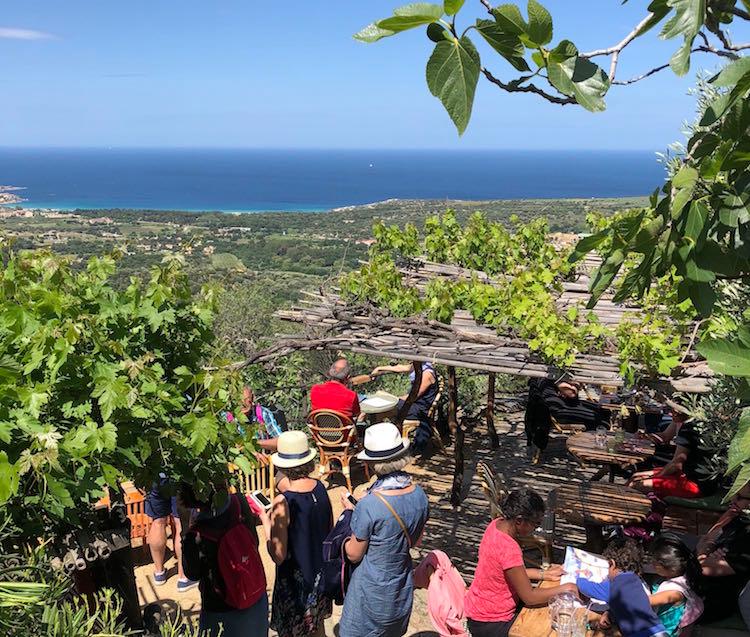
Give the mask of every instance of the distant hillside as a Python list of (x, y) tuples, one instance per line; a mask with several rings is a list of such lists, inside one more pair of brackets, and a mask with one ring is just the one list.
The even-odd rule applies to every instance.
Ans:
[(644, 205), (645, 199), (630, 199), (481, 201), (393, 200), (317, 213), (228, 213), (103, 209), (68, 212), (36, 210), (9, 207), (0, 212), (0, 232), (14, 239), (18, 247), (48, 246), (57, 251), (83, 258), (117, 248), (125, 248), (120, 270), (123, 279), (132, 274), (140, 274), (160, 259), (165, 251), (184, 250), (198, 278), (222, 276), (229, 272), (242, 278), (254, 272), (269, 274), (284, 272), (327, 278), (354, 267), (366, 256), (373, 221), (377, 219), (401, 225), (411, 221), (420, 227), (428, 216), (452, 208), (461, 222), (476, 210), (483, 210), (491, 219), (508, 220), (513, 214), (525, 221), (545, 215), (553, 232), (586, 232), (585, 217), (588, 212), (596, 210), (608, 215), (619, 209)]

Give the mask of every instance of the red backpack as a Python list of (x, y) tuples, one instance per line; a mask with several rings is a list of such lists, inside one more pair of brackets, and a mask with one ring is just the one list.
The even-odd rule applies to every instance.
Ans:
[(243, 521), (242, 506), (239, 496), (232, 494), (230, 502), (230, 519), (227, 528), (222, 531), (207, 530), (198, 526), (196, 530), (199, 536), (219, 544), (217, 557), (218, 569), (224, 584), (223, 591), (216, 587), (216, 593), (223, 598), (226, 604), (236, 609), (247, 609), (256, 603), (266, 590), (266, 581), (264, 569), (258, 550), (256, 538)]

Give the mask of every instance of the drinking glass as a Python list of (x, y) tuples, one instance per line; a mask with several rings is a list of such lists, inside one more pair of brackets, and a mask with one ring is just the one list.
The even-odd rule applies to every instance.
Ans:
[(558, 637), (571, 637), (572, 625), (572, 619), (576, 603), (575, 597), (566, 593), (554, 596), (549, 603), (552, 627), (557, 631)]
[(596, 430), (595, 435), (595, 446), (602, 449), (606, 448), (607, 444), (607, 428), (602, 426), (598, 426)]

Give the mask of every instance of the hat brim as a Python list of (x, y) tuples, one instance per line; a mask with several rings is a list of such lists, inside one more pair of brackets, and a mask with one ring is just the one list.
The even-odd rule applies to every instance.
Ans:
[(402, 442), (402, 448), (390, 455), (384, 457), (380, 456), (376, 457), (369, 455), (366, 449), (357, 454), (357, 459), (373, 462), (384, 462), (395, 459), (405, 454), (408, 450), (410, 446), (410, 441), (408, 440)]
[(278, 452), (274, 453), (271, 457), (274, 467), (283, 468), (291, 468), (304, 465), (314, 459), (317, 453), (316, 449), (311, 449), (305, 457), (289, 459), (281, 457)]

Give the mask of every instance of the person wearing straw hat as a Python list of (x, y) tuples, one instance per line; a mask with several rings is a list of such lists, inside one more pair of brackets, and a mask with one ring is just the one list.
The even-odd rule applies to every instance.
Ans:
[(268, 550), (277, 567), (272, 606), (271, 626), (282, 637), (300, 637), (304, 635), (323, 635), (323, 621), (331, 615), (332, 605), (330, 600), (322, 595), (323, 542), (333, 526), (332, 508), (327, 491), (321, 482), (308, 476), (314, 469), (315, 450), (309, 447), (306, 434), (301, 431), (287, 431), (278, 437), (278, 450), (272, 457), (274, 466), (282, 469), (288, 481), (288, 488), (274, 499), (271, 514), (271, 526)]
[[(405, 470), (411, 459), (408, 440), (404, 441), (396, 426), (388, 421), (370, 425), (364, 436), (364, 449), (357, 457), (365, 462), (378, 478), (354, 508), (351, 521), (352, 536), (346, 541), (345, 549), (348, 560), (360, 564), (354, 571), (344, 602), (343, 612), (339, 626), (341, 637), (400, 637), (406, 633), (412, 609), (413, 591), (412, 562), (409, 548), (418, 543), (429, 515), (429, 504), (424, 492)], [(342, 502), (346, 508), (352, 508), (352, 504), (342, 496)]]

